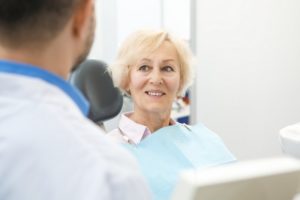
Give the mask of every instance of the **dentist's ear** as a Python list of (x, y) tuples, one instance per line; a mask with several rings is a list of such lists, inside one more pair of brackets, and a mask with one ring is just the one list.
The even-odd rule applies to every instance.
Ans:
[(72, 25), (73, 29), (73, 34), (74, 36), (82, 39), (83, 37), (84, 39), (84, 30), (86, 30), (84, 27), (89, 25), (90, 21), (90, 18), (93, 17), (94, 13), (94, 8), (95, 10), (94, 4), (94, 0), (81, 0), (80, 4), (77, 7), (73, 15), (73, 21)]

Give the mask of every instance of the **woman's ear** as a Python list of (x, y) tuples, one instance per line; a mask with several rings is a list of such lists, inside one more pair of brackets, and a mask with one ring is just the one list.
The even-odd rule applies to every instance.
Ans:
[(127, 84), (126, 88), (125, 86), (126, 89), (125, 90), (127, 94), (131, 96), (130, 87), (129, 89), (129, 84)]
[(177, 98), (182, 98), (184, 95), (182, 83), (181, 83), (177, 92)]
[(120, 89), (121, 87), (121, 89), (126, 95), (130, 96), (131, 95), (129, 86), (128, 82), (130, 81), (126, 80), (126, 76), (125, 78), (123, 77), (119, 86)]

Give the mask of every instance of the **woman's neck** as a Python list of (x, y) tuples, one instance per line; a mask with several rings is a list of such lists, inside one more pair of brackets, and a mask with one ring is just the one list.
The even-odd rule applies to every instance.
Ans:
[(137, 123), (144, 125), (148, 128), (151, 132), (152, 133), (161, 128), (169, 125), (170, 123), (170, 112), (166, 113), (154, 113), (145, 112), (135, 111), (128, 117)]

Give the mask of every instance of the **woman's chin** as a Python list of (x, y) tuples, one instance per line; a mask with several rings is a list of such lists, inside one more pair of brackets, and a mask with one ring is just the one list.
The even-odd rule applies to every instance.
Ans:
[(168, 109), (167, 111), (166, 106), (158, 105), (154, 105), (150, 106), (150, 105), (147, 107), (147, 111), (150, 113), (155, 113), (159, 114), (168, 113)]

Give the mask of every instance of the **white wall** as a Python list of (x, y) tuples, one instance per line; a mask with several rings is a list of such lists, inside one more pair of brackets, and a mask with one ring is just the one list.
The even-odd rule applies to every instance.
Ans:
[(161, 0), (162, 2), (162, 27), (166, 30), (187, 41), (190, 41), (190, 33), (191, 29), (190, 25), (190, 4), (190, 0)]
[(196, 121), (200, 120), (221, 136), (232, 151), (240, 159), (245, 159), (280, 155), (281, 151), (278, 136), (279, 129), (287, 125), (300, 121), (300, 0), (292, 0), (197, 0), (197, 6), (196, 31), (197, 39), (196, 48), (198, 61), (197, 76), (197, 106)]
[(127, 1), (121, 0), (117, 0), (117, 23), (118, 31), (117, 36), (118, 48), (125, 39), (129, 34), (142, 28), (159, 28), (161, 25), (161, 0), (125, 0)]
[(118, 47), (130, 33), (143, 28), (163, 28), (176, 34), (186, 40), (190, 39), (190, 19), (189, 11), (190, 1), (184, 0), (111, 0), (107, 1), (103, 0), (96, 0), (96, 13), (97, 25), (95, 39), (89, 58), (103, 60), (109, 63), (115, 59)]
[(108, 1), (102, 0), (95, 1), (96, 11), (96, 20), (97, 22), (96, 27), (95, 40), (93, 46), (89, 55), (89, 58), (94, 59), (101, 60), (107, 62), (107, 63), (114, 59), (116, 50), (117, 42), (117, 28), (116, 24), (117, 22), (116, 9), (117, 5), (116, 4), (116, 0), (110, 0)]

